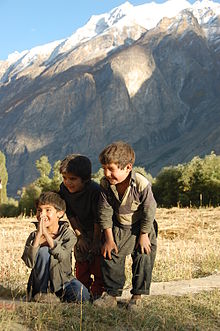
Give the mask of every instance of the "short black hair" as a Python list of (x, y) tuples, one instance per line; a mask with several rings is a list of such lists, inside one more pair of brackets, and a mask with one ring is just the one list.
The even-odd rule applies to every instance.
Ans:
[(60, 174), (69, 173), (81, 178), (83, 181), (87, 181), (91, 180), (91, 176), (92, 168), (91, 162), (89, 158), (85, 156), (77, 154), (69, 154), (62, 162), (61, 160), (60, 169)]
[(65, 202), (57, 192), (52, 191), (49, 191), (41, 193), (40, 197), (36, 200), (36, 207), (38, 208), (39, 205), (51, 205), (58, 211), (66, 211), (66, 204)]

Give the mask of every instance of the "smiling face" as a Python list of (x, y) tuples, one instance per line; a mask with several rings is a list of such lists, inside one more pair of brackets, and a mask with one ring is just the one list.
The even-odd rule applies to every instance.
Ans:
[(108, 164), (102, 165), (104, 171), (104, 175), (111, 185), (116, 185), (121, 183), (126, 180), (132, 169), (132, 164), (130, 163), (126, 165), (123, 169), (120, 169), (117, 164), (113, 163)]
[(85, 185), (85, 182), (81, 179), (83, 178), (73, 175), (75, 174), (69, 173), (63, 173), (62, 175), (63, 179), (63, 183), (70, 193), (75, 193), (83, 190)]
[(37, 211), (36, 216), (38, 221), (43, 220), (46, 227), (48, 228), (52, 228), (57, 226), (60, 218), (62, 217), (64, 213), (63, 211), (59, 211), (53, 206), (48, 204), (42, 205), (39, 204), (37, 208)]

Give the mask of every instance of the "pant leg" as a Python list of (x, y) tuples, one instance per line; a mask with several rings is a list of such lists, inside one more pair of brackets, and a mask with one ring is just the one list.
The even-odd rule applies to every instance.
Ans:
[(156, 255), (156, 249), (157, 245), (151, 244), (151, 253), (149, 254), (142, 254), (138, 251), (140, 250), (135, 250), (132, 254), (133, 263), (132, 266), (132, 275), (133, 273), (132, 282), (132, 288), (131, 293), (134, 294), (144, 294), (148, 295), (150, 291), (150, 287), (151, 283), (152, 275), (153, 268)]
[(80, 262), (76, 261), (75, 266), (75, 270), (76, 278), (88, 289), (90, 289), (90, 287), (93, 281), (92, 277), (91, 279), (90, 265), (88, 261)]
[(78, 280), (76, 279), (74, 279), (64, 285), (64, 289), (62, 297), (62, 301), (71, 302), (81, 302), (87, 301), (90, 299), (90, 295), (88, 289)]
[(40, 247), (38, 253), (35, 265), (32, 271), (32, 297), (37, 293), (41, 292), (42, 293), (46, 293), (48, 289), (49, 281), (50, 256), (49, 249), (47, 246), (43, 246), (45, 247)]
[(111, 256), (112, 254), (112, 259), (107, 259), (101, 258), (101, 264), (103, 281), (106, 292), (113, 296), (120, 296), (122, 293), (125, 281), (125, 260), (126, 256), (118, 256), (113, 253), (112, 251)]
[(106, 291), (110, 294), (114, 296), (120, 296), (122, 293), (126, 278), (125, 275), (125, 260), (127, 255), (131, 254), (134, 250), (137, 234), (131, 229), (125, 229), (114, 226), (113, 231), (114, 240), (116, 244), (118, 249), (118, 254), (116, 255), (113, 250), (111, 254), (112, 256), (112, 260), (101, 258), (101, 266), (104, 286)]
[(93, 262), (90, 265), (90, 273), (94, 275), (94, 280), (91, 285), (91, 291), (94, 297), (100, 296), (103, 293), (104, 289), (103, 281), (102, 277), (101, 268), (101, 257), (100, 255), (96, 255), (94, 258)]

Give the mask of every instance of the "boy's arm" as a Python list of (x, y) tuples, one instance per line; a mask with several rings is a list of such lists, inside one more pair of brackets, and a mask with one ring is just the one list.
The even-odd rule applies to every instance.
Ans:
[(82, 230), (81, 229), (79, 225), (79, 223), (76, 217), (72, 216), (69, 219), (71, 225), (74, 231), (77, 238), (77, 245), (79, 249), (83, 252), (87, 251), (89, 249), (88, 244), (84, 239)]
[(100, 193), (100, 197), (98, 207), (99, 216), (98, 218), (101, 229), (104, 233), (105, 237), (105, 241), (101, 249), (101, 252), (104, 258), (108, 258), (111, 259), (111, 253), (113, 249), (117, 255), (118, 251), (118, 250), (116, 245), (114, 239), (112, 231), (112, 225), (113, 210), (112, 206), (108, 203), (107, 196), (104, 190)]
[(53, 248), (49, 250), (51, 255), (53, 255), (55, 259), (57, 259), (58, 262), (61, 262), (69, 257), (69, 255), (72, 251), (73, 248), (76, 243), (77, 240), (75, 235), (71, 229), (69, 228), (67, 228), (63, 234), (62, 239), (62, 241), (55, 239), (54, 240), (53, 238), (54, 246)]
[(92, 248), (91, 250), (93, 254), (100, 254), (101, 240), (101, 238), (102, 234), (100, 225), (98, 223), (94, 223), (94, 230), (93, 237)]
[(145, 253), (149, 254), (151, 251), (151, 245), (149, 237), (149, 234), (152, 230), (153, 223), (155, 216), (156, 208), (156, 204), (150, 184), (148, 184), (143, 193), (142, 207), (143, 209), (143, 217), (141, 221), (141, 226), (140, 233), (136, 247), (140, 246), (141, 253)]
[(108, 258), (111, 259), (111, 252), (114, 250), (117, 255), (118, 253), (118, 249), (115, 242), (113, 237), (112, 228), (108, 228), (104, 230), (105, 237), (105, 241), (102, 247), (101, 252), (104, 258)]
[(39, 248), (39, 246), (33, 246), (34, 239), (36, 238), (34, 232), (32, 232), (27, 239), (23, 253), (21, 258), (29, 268), (33, 268), (35, 264), (36, 260), (37, 253)]
[(143, 193), (142, 208), (143, 206), (143, 216), (141, 222), (141, 232), (144, 233), (149, 233), (151, 232), (155, 216), (156, 211), (156, 207), (157, 205), (152, 192), (151, 186), (152, 185), (148, 184)]

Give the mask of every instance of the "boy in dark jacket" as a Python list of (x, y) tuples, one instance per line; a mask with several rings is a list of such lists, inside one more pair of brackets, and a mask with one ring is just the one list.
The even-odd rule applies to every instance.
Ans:
[(127, 255), (131, 254), (133, 262), (132, 269), (132, 288), (131, 292), (132, 296), (128, 306), (129, 309), (135, 309), (142, 305), (141, 296), (149, 294), (152, 273), (156, 252), (156, 222), (154, 219), (156, 208), (156, 203), (152, 192), (150, 183), (143, 175), (136, 173), (132, 169), (135, 159), (135, 154), (131, 146), (124, 142), (118, 141), (106, 147), (101, 153), (99, 157), (100, 162), (104, 170), (104, 176), (100, 183), (102, 190), (99, 206), (99, 213), (100, 225), (105, 237), (105, 241), (102, 250), (102, 271), (105, 290), (101, 298), (94, 302), (95, 305), (103, 307), (113, 307), (117, 305), (116, 296), (121, 296), (125, 280), (125, 259)]
[(65, 200), (67, 209), (66, 212), (68, 218), (77, 237), (77, 242), (74, 251), (76, 262), (75, 266), (76, 270), (76, 276), (91, 292), (93, 298), (99, 297), (103, 291), (103, 286), (100, 263), (100, 242), (101, 234), (100, 227), (98, 223), (98, 204), (100, 193), (100, 187), (98, 184), (91, 180), (91, 162), (86, 156), (71, 154), (66, 157), (61, 163), (60, 168), (60, 172), (63, 177), (63, 182), (60, 187), (60, 195)]
[[(79, 302), (89, 300), (90, 296), (88, 291), (72, 274), (72, 249), (76, 241), (76, 238), (67, 221), (59, 221), (65, 212), (65, 201), (60, 197), (58, 193), (52, 192), (43, 192), (40, 196), (36, 203), (37, 209), (37, 230), (31, 233), (27, 239), (22, 258), (26, 265), (32, 269), (28, 283), (28, 299), (41, 302), (50, 302), (51, 298), (57, 298), (67, 302)], [(57, 295), (52, 297), (50, 293)]]

